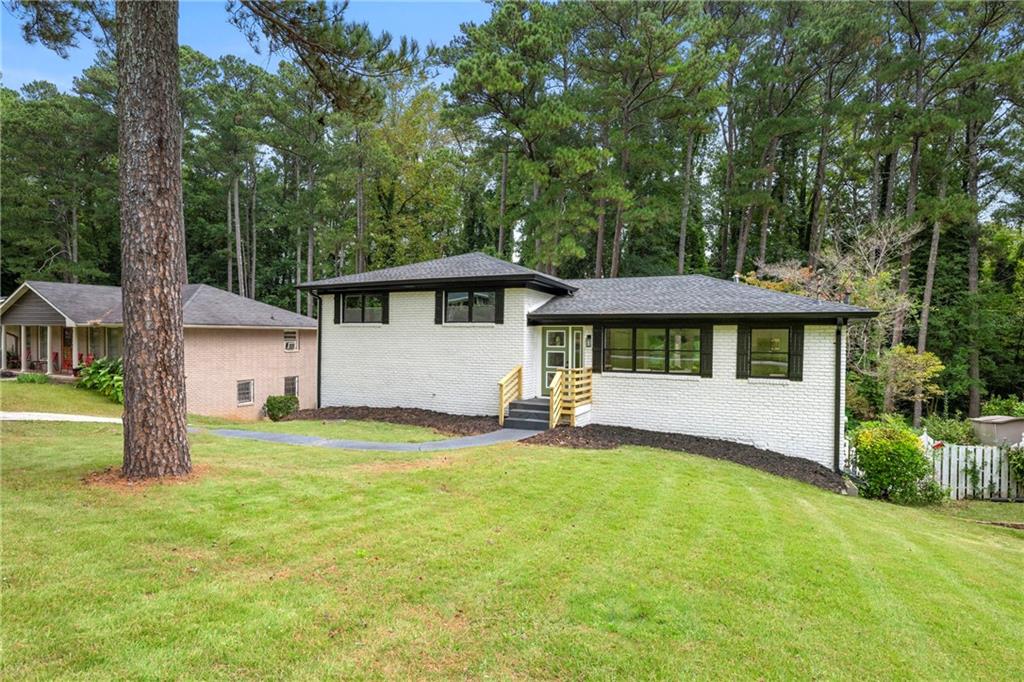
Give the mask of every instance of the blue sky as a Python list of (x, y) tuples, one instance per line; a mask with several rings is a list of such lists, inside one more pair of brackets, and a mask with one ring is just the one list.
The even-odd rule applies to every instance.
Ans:
[[(490, 13), (490, 7), (476, 0), (436, 2), (394, 1), (367, 1), (353, 0), (346, 15), (348, 21), (367, 22), (374, 33), (387, 31), (395, 37), (405, 35), (418, 41), (421, 48), (432, 42), (443, 44), (456, 35), (462, 22), (484, 20)], [(33, 80), (48, 80), (62, 89), (70, 89), (74, 77), (92, 62), (96, 49), (89, 41), (81, 40), (77, 49), (71, 50), (68, 59), (63, 59), (39, 44), (29, 45), (22, 38), (19, 23), (5, 6), (0, 12), (0, 69), (4, 86), (16, 89)], [(271, 70), (284, 55), (256, 54), (239, 31), (227, 21), (224, 0), (203, 1), (183, 0), (180, 8), (179, 41), (215, 58), (227, 54), (235, 54)]]

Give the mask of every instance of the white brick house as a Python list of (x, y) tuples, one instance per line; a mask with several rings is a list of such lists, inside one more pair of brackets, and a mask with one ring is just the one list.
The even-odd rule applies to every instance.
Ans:
[(499, 397), (498, 381), (521, 366), (515, 389), (525, 400), (512, 402), (506, 426), (546, 429), (552, 378), (576, 375), (586, 382), (586, 398), (571, 408), (571, 422), (616, 425), (742, 442), (835, 467), (844, 427), (845, 326), (848, 319), (872, 316), (872, 311), (840, 303), (814, 300), (699, 275), (591, 280), (564, 280), (477, 253), (308, 283), (320, 301), (318, 401), (321, 406), (415, 407), (456, 414), (493, 415), (506, 407)]

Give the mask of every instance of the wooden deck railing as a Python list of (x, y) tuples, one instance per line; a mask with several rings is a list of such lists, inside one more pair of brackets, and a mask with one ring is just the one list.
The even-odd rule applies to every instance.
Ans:
[(555, 372), (549, 385), (549, 428), (554, 428), (558, 423), (562, 415), (563, 403), (564, 378), (566, 370), (559, 370)]
[(560, 369), (552, 379), (549, 389), (551, 398), (549, 409), (549, 423), (551, 428), (557, 425), (563, 418), (567, 418), (570, 426), (576, 426), (577, 407), (592, 403), (592, 377), (593, 373), (591, 368)]
[(503, 426), (505, 418), (506, 409), (512, 400), (522, 399), (523, 394), (523, 367), (520, 365), (513, 369), (501, 379), (498, 381), (499, 397), (499, 425)]

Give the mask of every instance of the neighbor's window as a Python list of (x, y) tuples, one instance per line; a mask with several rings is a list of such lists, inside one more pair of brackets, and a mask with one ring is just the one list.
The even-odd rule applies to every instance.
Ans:
[(239, 406), (252, 404), (254, 400), (253, 395), (253, 380), (243, 380), (237, 382), (236, 389), (237, 399), (237, 403)]
[(298, 377), (296, 376), (284, 377), (284, 395), (289, 396), (297, 396)]
[(107, 329), (107, 354), (109, 357), (118, 358), (122, 356), (123, 348), (123, 332), (121, 328), (112, 327)]
[(294, 330), (286, 330), (284, 333), (284, 350), (287, 352), (293, 352), (299, 350), (299, 343), (298, 332)]
[(655, 328), (639, 327), (631, 328), (605, 328), (603, 370), (610, 372), (634, 372), (700, 375), (700, 328)]
[(103, 327), (90, 327), (88, 333), (88, 353), (94, 357), (99, 358), (105, 355), (104, 343), (105, 331)]
[(751, 352), (750, 377), (771, 378), (787, 378), (789, 374), (789, 362), (790, 332), (789, 328), (761, 329), (750, 329), (751, 339)]
[(343, 298), (343, 323), (381, 323), (383, 319), (383, 295), (377, 294), (345, 294)]
[(496, 303), (497, 296), (495, 290), (479, 290), (475, 291), (448, 291), (445, 295), (445, 323), (469, 322), (484, 323), (493, 323), (495, 319)]

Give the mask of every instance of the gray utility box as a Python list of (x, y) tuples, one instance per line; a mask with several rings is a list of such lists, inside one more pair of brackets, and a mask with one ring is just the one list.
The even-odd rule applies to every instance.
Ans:
[(1022, 442), (1024, 438), (1024, 417), (1004, 416), (986, 416), (969, 419), (973, 423), (974, 431), (980, 443), (987, 445), (1014, 445)]

